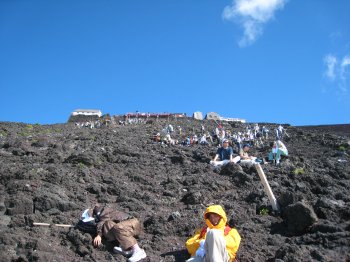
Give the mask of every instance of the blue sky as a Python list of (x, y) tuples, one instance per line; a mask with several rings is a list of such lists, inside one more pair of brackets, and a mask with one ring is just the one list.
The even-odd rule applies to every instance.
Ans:
[(350, 123), (350, 1), (346, 0), (224, 0), (178, 0), (174, 1), (160, 0), (137, 1), (133, 0), (0, 0), (0, 121), (49, 124), (66, 122), (71, 112), (76, 109), (100, 109), (103, 113), (122, 114), (129, 112), (183, 112), (191, 116), (196, 110), (205, 113), (213, 111), (223, 116), (243, 118), (250, 122), (288, 123), (294, 125), (309, 125)]

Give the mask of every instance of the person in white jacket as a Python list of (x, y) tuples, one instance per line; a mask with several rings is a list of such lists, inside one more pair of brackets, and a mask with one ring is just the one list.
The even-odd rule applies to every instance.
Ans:
[(277, 164), (279, 164), (282, 155), (287, 156), (288, 156), (288, 151), (286, 147), (282, 141), (278, 140), (273, 143), (273, 144), (271, 152), (270, 152), (268, 157), (269, 161), (273, 161)]

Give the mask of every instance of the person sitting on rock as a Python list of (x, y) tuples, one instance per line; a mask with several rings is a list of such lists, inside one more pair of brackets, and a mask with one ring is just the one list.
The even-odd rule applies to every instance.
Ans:
[(278, 140), (273, 143), (271, 152), (270, 152), (268, 157), (269, 161), (273, 161), (274, 162), (278, 165), (280, 162), (281, 156), (288, 156), (288, 151), (286, 147), (282, 141)]
[(251, 146), (248, 144), (244, 144), (241, 150), (240, 151), (240, 155), (239, 153), (240, 159), (240, 163), (246, 163), (250, 164), (248, 163), (253, 163), (253, 164), (255, 163), (257, 158), (253, 156), (249, 156), (248, 150), (249, 151)]
[(192, 257), (186, 261), (197, 262), (212, 262), (217, 261), (230, 262), (234, 261), (240, 244), (241, 238), (238, 232), (235, 228), (231, 228), (227, 223), (227, 217), (225, 212), (220, 205), (211, 205), (205, 210), (204, 217), (205, 224), (202, 228), (197, 230), (194, 235), (186, 241), (186, 246), (187, 250)]
[(229, 163), (230, 162), (236, 163), (241, 159), (238, 157), (233, 158), (233, 150), (231, 146), (229, 146), (229, 142), (227, 139), (223, 139), (222, 146), (223, 147), (218, 148), (215, 156), (213, 160), (209, 162), (211, 163), (210, 164), (216, 167), (225, 165)]
[(153, 141), (159, 143), (157, 142), (161, 142), (161, 138), (160, 133), (158, 133), (153, 136)]
[(195, 133), (195, 135), (193, 135), (192, 140), (192, 144), (198, 144), (198, 137)]
[(95, 220), (96, 224), (96, 228), (97, 234), (93, 241), (93, 245), (96, 247), (100, 246), (102, 242), (102, 236), (108, 241), (119, 241), (120, 247), (116, 246), (113, 250), (117, 253), (120, 253), (126, 256), (129, 254), (132, 255), (128, 258), (128, 262), (133, 262), (140, 261), (145, 258), (146, 258), (146, 254), (144, 250), (140, 248), (135, 238), (137, 236), (141, 233), (141, 225), (138, 219), (131, 216), (123, 212), (107, 207), (102, 207), (97, 205), (92, 209), (87, 209), (83, 212), (82, 216), (83, 220), (88, 221)]
[(203, 135), (200, 139), (199, 143), (202, 145), (209, 145), (209, 143), (208, 143), (206, 134), (203, 134)]
[(176, 144), (176, 140), (171, 138), (170, 134), (166, 134), (168, 135), (165, 135), (164, 140), (163, 139), (164, 143), (165, 143), (169, 145), (174, 145)]
[(206, 136), (207, 140), (208, 140), (212, 143), (213, 143), (213, 139), (212, 136), (209, 131), (207, 131)]

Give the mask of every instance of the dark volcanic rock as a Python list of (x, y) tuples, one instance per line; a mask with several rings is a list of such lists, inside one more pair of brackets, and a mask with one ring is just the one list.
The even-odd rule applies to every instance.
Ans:
[(287, 206), (284, 211), (283, 214), (285, 218), (287, 225), (287, 227), (291, 234), (295, 235), (305, 233), (307, 229), (309, 229), (314, 223), (318, 221), (318, 219), (311, 206), (301, 202), (297, 202), (297, 203)]
[[(348, 130), (349, 125), (336, 126), (333, 133), (332, 127), (293, 127), (285, 124), (289, 136), (285, 141), (289, 151), (289, 158), (284, 158), (279, 166), (268, 164), (262, 166), (271, 188), (281, 207), (281, 213), (273, 211), (254, 166), (243, 166), (232, 164), (214, 170), (209, 163), (217, 149), (215, 145), (205, 146), (199, 145), (185, 146), (154, 143), (151, 138), (170, 123), (176, 128), (171, 137), (181, 141), (192, 133), (200, 134), (202, 123), (209, 132), (216, 127), (216, 122), (187, 119), (173, 119), (149, 122), (148, 124), (102, 127), (98, 129), (79, 128), (72, 123), (42, 126), (19, 123), (0, 123), (0, 261), (126, 261), (124, 257), (112, 253), (114, 243), (103, 242), (103, 246), (97, 249), (92, 246), (93, 237), (74, 228), (50, 227), (34, 227), (33, 222), (75, 225), (84, 209), (98, 202), (114, 206), (129, 213), (142, 221), (144, 232), (139, 238), (140, 244), (146, 251), (150, 261), (185, 261), (188, 257), (184, 242), (202, 223), (204, 209), (211, 203), (220, 204), (225, 208), (230, 224), (237, 228), (243, 239), (237, 257), (240, 261), (350, 261), (350, 197), (348, 191), (350, 187), (350, 136)], [(275, 139), (272, 135), (262, 148), (251, 148), (250, 154), (266, 159), (270, 143)], [(225, 129), (234, 132), (243, 132), (247, 125), (239, 123), (222, 123)], [(264, 123), (272, 131), (276, 124)], [(182, 133), (178, 133), (178, 126), (182, 126)]]

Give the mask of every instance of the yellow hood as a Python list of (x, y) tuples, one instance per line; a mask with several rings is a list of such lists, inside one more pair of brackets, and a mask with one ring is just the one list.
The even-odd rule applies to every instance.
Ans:
[[(219, 205), (212, 205), (208, 207), (207, 208), (204, 214), (204, 219), (206, 223), (207, 226), (212, 229), (212, 228), (217, 229), (223, 229), (223, 231), (225, 227), (227, 222), (227, 217), (225, 212), (221, 206)], [(207, 214), (210, 213), (215, 213), (221, 216), (222, 219), (220, 220), (219, 224), (215, 226), (211, 224), (211, 223), (208, 218), (207, 220)]]

